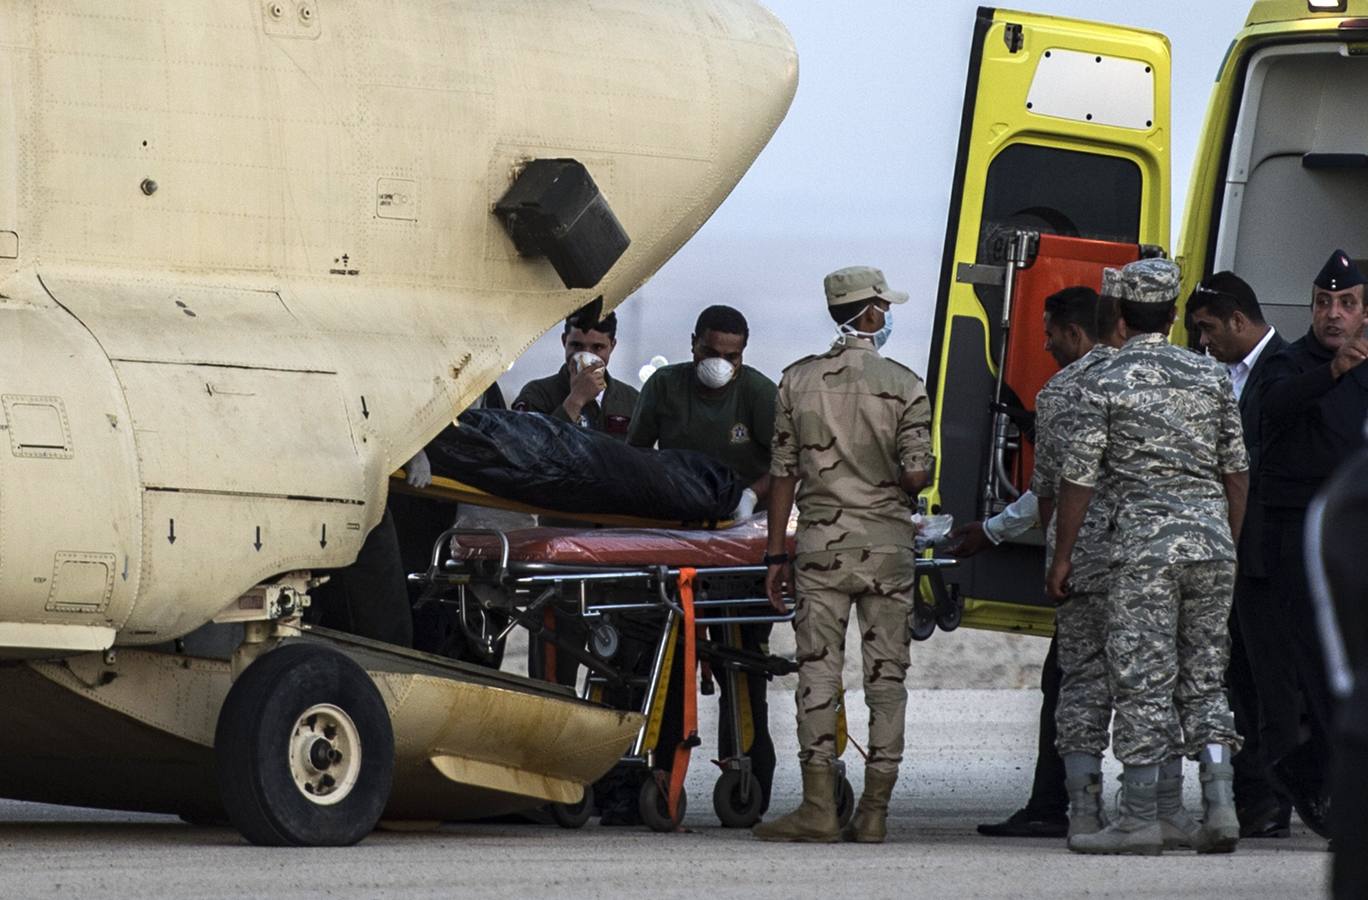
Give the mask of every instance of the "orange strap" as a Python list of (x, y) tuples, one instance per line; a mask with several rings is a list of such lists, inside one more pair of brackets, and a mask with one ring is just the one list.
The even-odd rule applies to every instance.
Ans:
[(693, 585), (696, 573), (693, 568), (681, 568), (678, 582), (679, 603), (683, 612), (682, 632), (684, 644), (683, 671), (683, 739), (676, 749), (671, 772), (668, 800), (669, 810), (672, 819), (676, 816), (692, 748), (700, 743), (697, 727), (697, 683), (695, 679), (696, 659), (696, 634)]

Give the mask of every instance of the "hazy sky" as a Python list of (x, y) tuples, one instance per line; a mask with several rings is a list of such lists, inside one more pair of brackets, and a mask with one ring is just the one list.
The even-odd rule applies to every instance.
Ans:
[[(896, 311), (894, 334), (884, 352), (925, 374), (972, 29), (978, 3), (967, 0), (769, 0), (769, 6), (788, 25), (800, 52), (800, 84), (787, 119), (735, 191), (697, 235), (642, 290), (619, 309), (619, 342), (610, 371), (635, 385), (638, 368), (657, 353), (673, 362), (688, 359), (688, 338), (698, 311), (714, 302), (739, 307), (750, 321), (752, 336), (745, 361), (776, 379), (790, 361), (828, 346), (834, 330), (823, 308), (821, 278), (830, 270), (855, 263), (880, 266), (894, 287), (910, 292), (913, 300)], [(1174, 61), (1173, 147), (1175, 239), (1195, 147), (1217, 68), (1248, 13), (1248, 1), (1151, 0), (1143, 4), (1113, 0), (1046, 0), (1019, 5), (1036, 12), (1109, 21), (1162, 31), (1171, 39)], [(562, 359), (557, 332), (536, 344), (500, 382), (510, 401), (526, 380), (553, 372)]]

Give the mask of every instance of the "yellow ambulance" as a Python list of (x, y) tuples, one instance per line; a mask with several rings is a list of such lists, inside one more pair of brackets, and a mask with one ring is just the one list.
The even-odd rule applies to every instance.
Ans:
[[(1170, 245), (1170, 45), (1161, 33), (985, 7), (977, 11), (928, 372), (934, 402), (935, 482), (925, 495), (930, 510), (950, 513), (962, 524), (1000, 512), (1030, 484), (1034, 396), (1055, 367), (1041, 345), (1043, 297), (1073, 283), (1100, 286), (1101, 269), (1149, 255), (1171, 253), (1183, 267), (1184, 299), (1201, 277), (1231, 269), (1254, 286), (1269, 322), (1286, 335), (1301, 335), (1309, 322), (1310, 281), (1328, 252), (1337, 246), (1368, 257), (1368, 26), (1368, 0), (1259, 0), (1221, 63), (1197, 152), (1178, 245)], [(978, 628), (1050, 634), (1054, 616), (1042, 589), (1043, 537), (1039, 528), (967, 561), (950, 575), (964, 606), (948, 618)], [(1180, 315), (1171, 340), (1187, 342)]]

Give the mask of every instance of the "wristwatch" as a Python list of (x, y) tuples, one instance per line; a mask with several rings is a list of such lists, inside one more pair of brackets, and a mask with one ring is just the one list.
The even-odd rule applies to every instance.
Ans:
[(765, 565), (780, 565), (788, 563), (790, 559), (788, 552), (778, 554), (771, 554), (767, 553), (763, 556), (762, 561)]

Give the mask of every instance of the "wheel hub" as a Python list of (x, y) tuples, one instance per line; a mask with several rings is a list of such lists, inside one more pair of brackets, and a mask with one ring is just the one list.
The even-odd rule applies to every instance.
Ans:
[(304, 711), (297, 720), (290, 740), (289, 757), (291, 775), (299, 791), (312, 802), (321, 805), (331, 805), (342, 801), (351, 791), (359, 778), (362, 750), (358, 731), (349, 714), (333, 704), (317, 704)]

